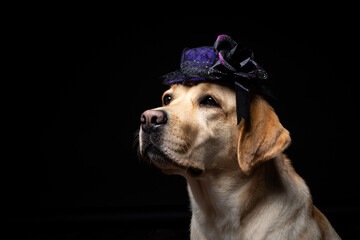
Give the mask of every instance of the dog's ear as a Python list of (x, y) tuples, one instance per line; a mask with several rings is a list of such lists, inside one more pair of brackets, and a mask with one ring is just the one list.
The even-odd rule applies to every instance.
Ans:
[(239, 130), (238, 147), (237, 151), (239, 164), (241, 169), (245, 174), (249, 175), (254, 167), (261, 163), (274, 157), (284, 151), (291, 141), (289, 133), (281, 124), (276, 114), (273, 109), (265, 100), (258, 96), (254, 96), (251, 101), (250, 112), (250, 125), (243, 121), (238, 125)]

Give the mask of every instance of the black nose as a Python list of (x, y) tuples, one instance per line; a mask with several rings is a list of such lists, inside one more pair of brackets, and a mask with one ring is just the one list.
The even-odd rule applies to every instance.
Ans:
[(141, 126), (144, 131), (148, 133), (154, 130), (155, 128), (160, 126), (166, 124), (167, 120), (166, 112), (158, 110), (147, 110), (141, 114), (140, 120), (141, 122)]

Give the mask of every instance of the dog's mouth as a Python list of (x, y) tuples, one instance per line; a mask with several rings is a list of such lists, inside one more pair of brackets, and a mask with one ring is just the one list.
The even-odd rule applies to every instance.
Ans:
[(151, 141), (151, 137), (145, 137), (147, 140), (143, 139), (141, 154), (142, 158), (146, 161), (152, 163), (159, 168), (165, 173), (171, 174), (175, 174), (180, 172), (184, 172), (189, 175), (196, 177), (202, 174), (203, 170), (199, 168), (193, 166), (181, 164), (172, 158), (158, 147), (156, 147), (161, 145), (157, 142), (156, 144)]

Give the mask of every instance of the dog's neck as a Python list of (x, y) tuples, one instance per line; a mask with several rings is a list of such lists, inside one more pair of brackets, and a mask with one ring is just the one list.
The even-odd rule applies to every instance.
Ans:
[[(188, 185), (188, 189), (191, 201), (193, 214), (192, 221), (192, 225), (197, 225), (205, 231), (213, 236), (224, 234), (218, 231), (224, 230), (239, 235), (244, 234), (239, 226), (246, 228), (247, 223), (254, 220), (263, 211), (261, 208), (266, 205), (269, 209), (269, 204), (264, 204), (270, 202), (278, 204), (282, 204), (282, 209), (287, 204), (301, 204), (298, 202), (309, 202), (310, 196), (307, 188), (300, 177), (297, 180), (290, 176), (295, 173), (289, 162), (285, 162), (285, 159), (280, 155), (275, 158), (261, 165), (249, 176), (244, 175), (239, 169), (215, 171), (205, 173), (203, 177), (198, 178), (186, 177)], [(274, 217), (278, 214), (277, 210), (281, 208), (274, 206), (273, 211), (270, 205), (270, 210), (267, 210), (267, 217)], [(276, 201), (269, 201), (269, 199), (276, 197)], [(299, 195), (307, 199), (297, 199)]]

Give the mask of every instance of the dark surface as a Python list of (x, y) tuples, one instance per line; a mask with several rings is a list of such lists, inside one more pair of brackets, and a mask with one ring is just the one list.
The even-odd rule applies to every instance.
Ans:
[(305, 179), (311, 191), (316, 206), (323, 211), (343, 239), (352, 239), (360, 233), (359, 211), (360, 205), (357, 146), (359, 129), (356, 67), (351, 60), (354, 56), (355, 43), (351, 29), (353, 20), (331, 16), (307, 15), (306, 19), (289, 14), (284, 18), (253, 18), (244, 25), (245, 15), (228, 17), (229, 22), (215, 21), (210, 24), (196, 24), (196, 16), (150, 19), (103, 18), (92, 20), (88, 18), (50, 17), (20, 21), (18, 28), (14, 28), (12, 47), (15, 66), (6, 102), (10, 109), (10, 134), (11, 154), (4, 159), (5, 179), (4, 192), (7, 230), (26, 239), (187, 239), (190, 214), (185, 180), (178, 176), (167, 176), (138, 159), (135, 133), (139, 127), (141, 112), (160, 105), (161, 94), (167, 88), (160, 84), (160, 76), (178, 68), (181, 51), (185, 47), (212, 45), (218, 34), (227, 33), (254, 50), (256, 59), (270, 75), (271, 84), (278, 100), (273, 104), (282, 123), (291, 133), (292, 144), (286, 152), (292, 161), (296, 171)]
[[(172, 208), (166, 207), (156, 208), (152, 208), (100, 209), (102, 210), (87, 209), (77, 210), (69, 209), (65, 212), (61, 211), (54, 211), (50, 213), (37, 214), (10, 219), (10, 223), (17, 228), (10, 229), (15, 240), (21, 238), (28, 239), (107, 239), (189, 239), (190, 212), (185, 209)], [(358, 234), (360, 229), (358, 224), (352, 220), (354, 216), (360, 214), (359, 209), (335, 209), (329, 210), (323, 212), (343, 239), (354, 239)]]
[(10, 218), (11, 224), (20, 228), (12, 229), (12, 233), (15, 239), (23, 238), (28, 239), (127, 239), (189, 239), (189, 224), (190, 212), (186, 209), (180, 209), (176, 207), (155, 207), (147, 208), (142, 207), (132, 208), (130, 207), (121, 209), (117, 208), (106, 209), (106, 208), (97, 209), (91, 208), (81, 209), (53, 210), (50, 214), (49, 212), (35, 213)]
[[(178, 207), (156, 207), (152, 207), (102, 208), (69, 209), (64, 210), (54, 209), (50, 212), (40, 212), (28, 214), (14, 215), (7, 220), (11, 227), (5, 229), (10, 231), (14, 239), (84, 239), (180, 239), (189, 239), (189, 228), (191, 212), (187, 209)], [(354, 216), (360, 215), (360, 210), (352, 208), (344, 208), (340, 209), (321, 209), (338, 233), (344, 239), (354, 239), (360, 231), (359, 223), (354, 220)]]

